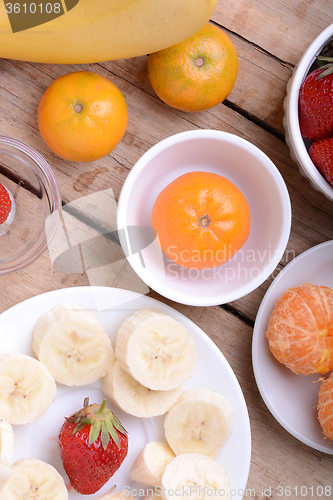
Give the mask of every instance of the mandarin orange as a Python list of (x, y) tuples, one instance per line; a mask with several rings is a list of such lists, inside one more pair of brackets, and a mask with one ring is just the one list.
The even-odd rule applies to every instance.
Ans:
[(247, 240), (250, 229), (250, 208), (242, 192), (229, 180), (215, 173), (195, 171), (183, 175), (176, 179), (159, 194), (153, 207), (152, 218), (152, 226), (157, 232), (160, 245), (164, 253), (172, 260), (183, 267), (200, 269), (217, 267), (231, 259)]
[(318, 373), (325, 374), (333, 369), (333, 290), (328, 287), (306, 283), (289, 289), (278, 299), (269, 319), (266, 335), (268, 339), (270, 350), (277, 360), (285, 365), (295, 373), (305, 375)]
[(206, 24), (200, 31), (185, 41), (171, 47), (149, 55), (148, 62), (148, 75), (152, 86), (159, 98), (170, 106), (188, 112), (194, 112), (208, 109), (222, 102), (230, 93), (236, 81), (239, 66), (237, 52), (230, 38), (221, 30), (212, 24)]
[(322, 382), (320, 388), (319, 393), (318, 414), (318, 418), (323, 431), (324, 435), (333, 441), (333, 371), (328, 378)]
[(41, 136), (52, 151), (62, 158), (73, 161), (93, 161), (108, 155), (117, 145), (125, 134), (128, 119), (127, 106), (123, 94), (110, 80), (98, 74), (88, 71), (81, 71), (67, 74), (55, 80), (47, 89), (41, 99), (38, 109), (38, 125)]

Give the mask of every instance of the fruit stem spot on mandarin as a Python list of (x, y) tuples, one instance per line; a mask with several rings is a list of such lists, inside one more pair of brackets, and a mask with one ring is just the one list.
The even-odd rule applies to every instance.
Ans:
[(195, 59), (195, 65), (198, 67), (202, 67), (204, 65), (205, 61), (203, 57), (199, 57)]
[(211, 221), (211, 220), (207, 214), (205, 214), (205, 215), (201, 217), (198, 221), (201, 226), (204, 227), (208, 227)]
[(83, 105), (79, 103), (75, 105), (74, 109), (77, 113), (81, 113), (83, 109)]

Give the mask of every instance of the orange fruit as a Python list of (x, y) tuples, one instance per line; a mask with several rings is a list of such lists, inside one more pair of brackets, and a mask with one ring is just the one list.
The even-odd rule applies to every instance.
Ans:
[(318, 373), (325, 374), (333, 369), (333, 289), (325, 286), (319, 286), (307, 283), (289, 289), (278, 299), (270, 316), (266, 334), (271, 352), (280, 362), (284, 364), (295, 373), (305, 375)]
[(321, 383), (319, 393), (318, 414), (318, 418), (324, 434), (326, 436), (333, 441), (333, 373), (331, 373), (329, 377)]
[(38, 109), (38, 125), (41, 136), (52, 151), (62, 158), (73, 161), (94, 161), (107, 155), (115, 148), (122, 138), (126, 130), (128, 119), (127, 108), (124, 96), (118, 88), (108, 79), (98, 74), (88, 71), (81, 71), (67, 74), (55, 80), (47, 89), (41, 99)]
[(217, 174), (197, 171), (184, 174), (172, 182), (159, 194), (153, 207), (152, 216), (152, 226), (157, 232), (161, 248), (168, 257), (182, 267), (200, 269), (216, 267), (230, 260), (243, 245), (248, 237), (250, 228), (250, 211), (249, 206), (243, 194), (231, 181)]
[(238, 72), (238, 57), (236, 49), (228, 36), (213, 24), (206, 24), (200, 31), (185, 41), (171, 47), (149, 55), (148, 62), (148, 75), (152, 86), (159, 98), (170, 106), (188, 112), (194, 112), (208, 109), (222, 102), (230, 93), (235, 83)]

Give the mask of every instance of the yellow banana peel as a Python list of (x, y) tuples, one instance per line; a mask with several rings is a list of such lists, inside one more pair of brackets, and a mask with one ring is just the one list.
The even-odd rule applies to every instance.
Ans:
[(209, 21), (218, 0), (68, 0), (48, 1), (40, 0), (30, 1), (0, 0), (0, 57), (34, 62), (71, 64), (90, 63), (134, 57), (164, 49), (184, 40), (200, 30)]

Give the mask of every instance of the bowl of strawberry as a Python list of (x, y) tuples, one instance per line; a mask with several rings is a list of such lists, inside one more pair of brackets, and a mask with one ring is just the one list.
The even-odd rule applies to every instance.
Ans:
[(60, 219), (61, 203), (61, 197), (59, 187), (55, 176), (50, 166), (38, 152), (28, 145), (14, 138), (0, 136), (0, 276), (20, 270), (31, 264), (42, 255), (54, 235)]
[(324, 194), (327, 198), (333, 201), (333, 23), (319, 35), (309, 47), (295, 68), (292, 77), (287, 84), (287, 93), (284, 103), (284, 124), (286, 140), (293, 160), (298, 164), (301, 173), (309, 179), (313, 187)]

